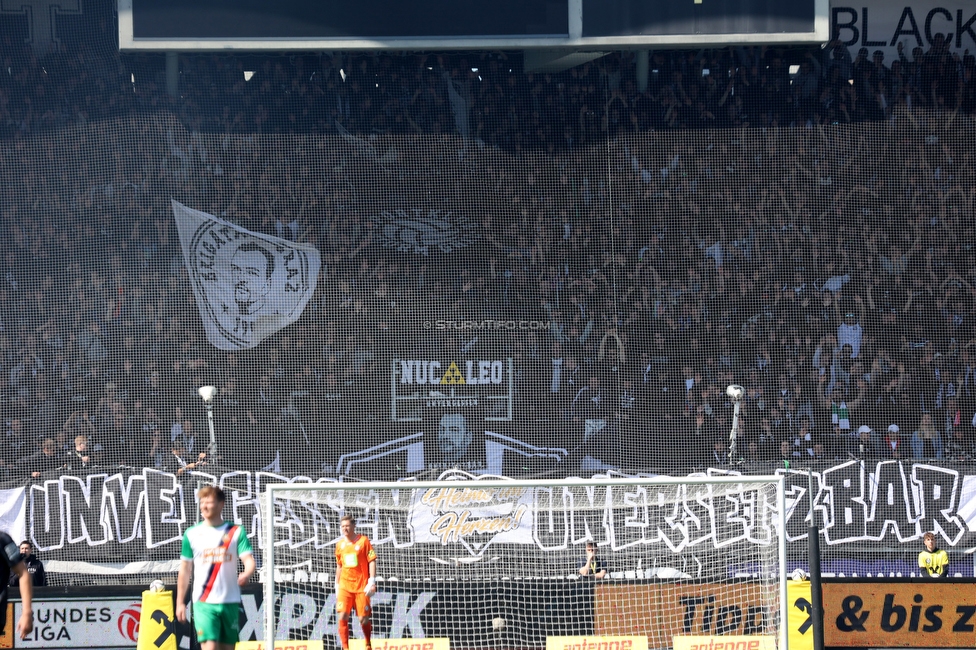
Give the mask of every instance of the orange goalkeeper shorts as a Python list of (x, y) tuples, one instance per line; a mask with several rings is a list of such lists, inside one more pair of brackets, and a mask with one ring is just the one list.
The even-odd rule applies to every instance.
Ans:
[(337, 591), (336, 610), (339, 613), (352, 613), (354, 610), (360, 618), (371, 615), (371, 606), (369, 597), (364, 593), (361, 592), (357, 593), (349, 592), (341, 589)]

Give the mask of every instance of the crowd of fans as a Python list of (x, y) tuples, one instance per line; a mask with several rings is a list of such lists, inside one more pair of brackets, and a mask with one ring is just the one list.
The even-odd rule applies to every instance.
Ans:
[(824, 46), (752, 47), (652, 51), (646, 80), (639, 79), (636, 52), (613, 53), (562, 72), (525, 74), (519, 52), (478, 52), (427, 54), (371, 53), (297, 53), (290, 55), (181, 54), (178, 95), (168, 94), (164, 54), (118, 53), (112, 2), (92, 2), (79, 17), (59, 16), (59, 40), (53, 51), (39, 56), (14, 30), (0, 33), (4, 74), (0, 75), (0, 136), (8, 139), (118, 115), (151, 114), (164, 109), (178, 115), (190, 131), (221, 133), (461, 134), (509, 150), (540, 148), (551, 151), (583, 146), (618, 134), (656, 130), (832, 124), (884, 120), (901, 106), (973, 113), (976, 108), (976, 57), (953, 50), (942, 34), (935, 34), (929, 48), (898, 45), (896, 59), (861, 47), (854, 57), (848, 45), (835, 40)]
[[(648, 88), (640, 92), (633, 54), (614, 54), (561, 73), (524, 74), (516, 54), (338, 54), (250, 58), (211, 54), (181, 57), (180, 97), (166, 94), (161, 57), (63, 48), (42, 58), (6, 44), (0, 86), (0, 166), (11, 180), (0, 192), (4, 232), (0, 293), (0, 465), (11, 480), (109, 466), (153, 467), (179, 474), (205, 465), (255, 469), (290, 447), (296, 472), (319, 473), (340, 453), (415, 432), (390, 422), (390, 363), (395, 358), (514, 358), (516, 402), (514, 420), (489, 426), (534, 444), (578, 450), (603, 465), (674, 470), (733, 462), (800, 463), (883, 458), (971, 461), (976, 450), (976, 356), (972, 150), (973, 58), (955, 56), (940, 42), (891, 62), (832, 43), (826, 47), (652, 52)], [(253, 230), (316, 244), (324, 256), (319, 291), (299, 322), (251, 350), (221, 353), (204, 339), (168, 204), (172, 196)], [(377, 213), (400, 190), (432, 210), (471, 214), (471, 244), (449, 255), (419, 255), (383, 245)], [(423, 330), (428, 318), (515, 318), (540, 325), (526, 331)], [(213, 448), (197, 387), (217, 385), (217, 440)], [(735, 451), (728, 448), (732, 406), (725, 389), (731, 383), (745, 387)]]

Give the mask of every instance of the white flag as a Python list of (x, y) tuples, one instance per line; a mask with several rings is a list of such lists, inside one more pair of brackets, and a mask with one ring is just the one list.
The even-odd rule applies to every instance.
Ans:
[(189, 208), (173, 200), (172, 204), (186, 266), (209, 342), (221, 350), (237, 350), (256, 346), (264, 339), (297, 320), (315, 291), (321, 262), (318, 250), (313, 247), (246, 230), (207, 213)]
[(19, 544), (19, 540), (27, 539), (26, 520), (26, 490), (22, 487), (12, 489), (0, 490), (0, 529), (12, 537), (15, 542)]

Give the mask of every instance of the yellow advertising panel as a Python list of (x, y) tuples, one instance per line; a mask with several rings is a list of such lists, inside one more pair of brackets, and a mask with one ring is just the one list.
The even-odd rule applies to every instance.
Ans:
[[(372, 637), (371, 642), (372, 650), (450, 650), (450, 639), (446, 637), (442, 637), (415, 639), (411, 638), (383, 639)], [(350, 650), (365, 650), (365, 641), (360, 638), (352, 638), (350, 641)]]
[(546, 650), (647, 650), (648, 646), (647, 638), (642, 636), (549, 636), (546, 640)]
[[(275, 650), (323, 650), (323, 642), (320, 640), (291, 640), (287, 641), (275, 641)], [(263, 641), (245, 641), (236, 643), (235, 650), (264, 650), (265, 645)]]
[(139, 621), (139, 634), (137, 642), (137, 650), (177, 650), (177, 645), (175, 629), (174, 601), (172, 592), (168, 591), (155, 592), (151, 591), (144, 591), (142, 595), (142, 604)]
[(675, 635), (673, 643), (673, 650), (776, 650), (777, 642), (775, 637), (771, 636), (697, 636)]
[(976, 648), (976, 585), (969, 583), (932, 581), (902, 583), (888, 582), (871, 583), (867, 582), (835, 583), (829, 582), (823, 585), (825, 619), (824, 646), (959, 648)]
[(594, 607), (594, 633), (601, 636), (638, 634), (648, 637), (649, 647), (670, 647), (676, 635), (693, 636), (761, 636), (773, 633), (765, 628), (778, 610), (779, 603), (765, 586), (759, 583), (746, 583), (735, 585), (662, 583), (658, 584), (614, 585), (596, 585)]
[(4, 629), (0, 635), (0, 648), (7, 649), (14, 647), (14, 630), (17, 622), (13, 619), (14, 613), (14, 608), (13, 603), (6, 603), (6, 614), (5, 619), (7, 623)]
[(811, 584), (809, 581), (791, 581), (787, 582), (787, 595), (788, 609), (787, 613), (788, 643), (790, 650), (813, 650), (814, 647), (812, 609)]

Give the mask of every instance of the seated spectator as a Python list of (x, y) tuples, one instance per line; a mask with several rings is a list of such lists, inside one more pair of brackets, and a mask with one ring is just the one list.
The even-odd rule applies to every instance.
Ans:
[(43, 474), (58, 469), (62, 464), (62, 460), (57, 451), (57, 444), (53, 438), (45, 438), (41, 443), (40, 449), (34, 453), (21, 459), (18, 465), (21, 469), (26, 471), (32, 478), (38, 478)]
[(792, 446), (788, 440), (784, 440), (780, 442), (779, 452), (776, 461), (786, 468), (790, 468), (790, 462), (794, 460)]
[(150, 431), (148, 448), (143, 455), (142, 462), (144, 466), (164, 471), (168, 455), (171, 455), (171, 451), (166, 450), (167, 445), (163, 438), (161, 429), (157, 426)]
[(725, 438), (714, 438), (711, 451), (706, 457), (705, 464), (709, 466), (720, 466), (729, 464), (729, 460), (727, 444)]
[(29, 450), (29, 437), (22, 418), (18, 417), (12, 417), (6, 423), (5, 434), (1, 444), (0, 442), (0, 465), (15, 465)]
[(794, 433), (792, 442), (793, 446), (793, 456), (798, 459), (804, 459), (809, 460), (813, 458), (813, 448), (816, 442), (812, 429), (811, 421), (805, 416), (800, 419), (799, 427)]
[(107, 421), (106, 426), (100, 428), (98, 441), (102, 446), (101, 453), (97, 456), (98, 462), (104, 465), (126, 465), (132, 462), (137, 435), (134, 425), (123, 411), (119, 411), (113, 415), (111, 419)]
[(956, 461), (972, 461), (974, 458), (974, 445), (967, 435), (967, 427), (961, 426), (952, 427), (952, 434), (948, 438), (945, 445), (945, 453), (946, 459)]
[(91, 453), (89, 449), (89, 441), (87, 435), (79, 435), (75, 437), (73, 449), (66, 452), (64, 456), (64, 463), (61, 469), (70, 470), (82, 470), (91, 468), (93, 465)]
[(824, 445), (820, 442), (815, 442), (812, 449), (812, 462), (825, 462), (830, 459), (828, 459)]
[(829, 415), (829, 425), (832, 430), (832, 434), (835, 440), (840, 440), (845, 450), (849, 437), (853, 432), (851, 421), (853, 412), (864, 399), (863, 392), (851, 403), (846, 402), (844, 398), (844, 389), (840, 386), (833, 386), (829, 392), (829, 396), (821, 395), (821, 402)]
[(192, 452), (195, 444), (195, 434), (194, 436), (192, 421), (184, 417), (183, 410), (181, 407), (176, 407), (173, 421), (170, 430), (170, 440), (174, 443), (179, 442), (182, 447), (188, 452)]
[(180, 476), (187, 471), (195, 469), (207, 463), (207, 456), (205, 452), (201, 452), (197, 455), (196, 460), (190, 460), (189, 453), (181, 443), (179, 441), (172, 443), (170, 455), (165, 460), (163, 466), (164, 470), (174, 474)]
[(62, 427), (62, 435), (66, 441), (76, 439), (79, 435), (84, 435), (90, 439), (96, 434), (95, 428), (89, 417), (88, 409), (82, 409), (72, 413)]
[(766, 460), (761, 452), (759, 444), (756, 440), (749, 440), (745, 446), (745, 451), (744, 460), (748, 462), (762, 462)]
[(903, 442), (900, 437), (900, 427), (896, 424), (892, 424), (888, 427), (884, 442), (884, 450), (885, 456), (893, 459), (900, 460), (907, 457), (906, 449)]
[(881, 441), (867, 424), (859, 427), (857, 436), (852, 438), (850, 448), (850, 455), (855, 458), (862, 460), (871, 460), (886, 457), (885, 448)]
[(965, 427), (964, 421), (965, 419), (958, 399), (954, 394), (945, 397), (945, 406), (942, 410), (943, 422), (943, 430), (947, 442), (953, 438), (953, 434), (956, 428), (961, 428)]
[(912, 435), (911, 443), (912, 451), (912, 457), (916, 459), (927, 459), (942, 460), (944, 451), (944, 447), (942, 437), (939, 431), (934, 426), (931, 414), (925, 413), (922, 417), (916, 430)]
[(584, 427), (584, 441), (589, 441), (607, 425), (606, 415), (607, 409), (606, 399), (602, 391), (599, 377), (591, 376), (587, 385), (579, 389), (572, 403), (573, 418), (575, 422), (583, 421)]

